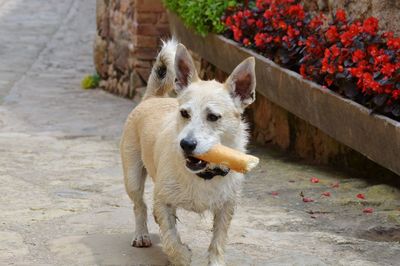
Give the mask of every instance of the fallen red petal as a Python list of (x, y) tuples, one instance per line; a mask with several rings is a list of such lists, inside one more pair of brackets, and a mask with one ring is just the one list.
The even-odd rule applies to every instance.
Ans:
[(360, 199), (365, 199), (365, 195), (360, 193), (361, 194), (357, 194), (356, 197)]
[(318, 178), (314, 177), (313, 177), (309, 180), (313, 183), (319, 183), (320, 180)]
[(272, 197), (273, 196), (275, 196), (279, 195), (279, 193), (274, 191), (275, 192), (271, 192)]
[(307, 202), (306, 203), (310, 202), (314, 202), (314, 200), (310, 198), (306, 197), (303, 197), (303, 202)]
[(331, 193), (329, 192), (324, 192), (320, 194), (327, 197), (329, 197), (331, 196)]
[(363, 211), (363, 213), (373, 213), (374, 209), (372, 208), (365, 208)]
[(333, 188), (339, 188), (339, 182), (337, 182), (333, 184), (330, 186)]

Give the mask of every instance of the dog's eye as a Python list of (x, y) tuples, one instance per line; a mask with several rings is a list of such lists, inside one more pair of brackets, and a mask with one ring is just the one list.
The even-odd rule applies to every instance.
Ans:
[(207, 115), (207, 120), (213, 122), (214, 122), (221, 118), (221, 117), (220, 115), (212, 114), (213, 113)]
[(183, 109), (179, 111), (181, 112), (180, 113), (183, 118), (189, 119), (190, 117), (189, 113), (185, 110)]

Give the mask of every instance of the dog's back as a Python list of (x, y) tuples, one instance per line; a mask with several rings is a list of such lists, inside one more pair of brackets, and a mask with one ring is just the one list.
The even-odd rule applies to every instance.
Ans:
[[(175, 74), (173, 65), (174, 63), (177, 42), (172, 39), (164, 43), (156, 59), (149, 77), (146, 91), (139, 105), (135, 107), (126, 121), (120, 145), (125, 177), (127, 177), (129, 174), (128, 166), (139, 163), (140, 162), (130, 162), (133, 157), (137, 157), (137, 154), (141, 154), (141, 158), (147, 167), (142, 172), (148, 171), (150, 176), (154, 176), (155, 170), (150, 159), (153, 158), (153, 148), (158, 134), (163, 125), (164, 120), (171, 111), (176, 109), (178, 104), (175, 98), (166, 98), (174, 87)], [(125, 178), (125, 185), (129, 181)], [(148, 166), (146, 162), (150, 163)]]
[[(149, 175), (153, 178), (155, 177), (154, 150), (155, 143), (161, 133), (166, 126), (172, 126), (166, 121), (170, 121), (169, 116), (176, 111), (178, 104), (176, 98), (165, 98), (151, 97), (140, 103), (130, 114), (125, 125), (124, 132), (121, 142), (121, 151), (123, 160), (131, 160), (130, 156), (132, 147), (140, 148), (141, 158)], [(128, 163), (123, 162), (123, 165), (132, 165)]]

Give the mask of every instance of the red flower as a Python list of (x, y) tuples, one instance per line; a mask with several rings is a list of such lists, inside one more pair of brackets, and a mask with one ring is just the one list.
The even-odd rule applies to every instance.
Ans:
[(306, 78), (307, 75), (306, 70), (306, 65), (304, 64), (303, 63), (300, 67), (300, 74), (304, 77), (302, 78)]
[(337, 30), (336, 26), (330, 26), (328, 30), (326, 31), (325, 35), (328, 41), (331, 42), (335, 42), (339, 37), (340, 36)]
[(319, 183), (320, 180), (317, 178), (316, 177), (312, 177), (310, 180), (310, 182), (315, 183)]
[(280, 193), (273, 191), (275, 192), (271, 192), (271, 195), (274, 196), (278, 196), (279, 194)]
[(255, 19), (251, 18), (247, 19), (247, 22), (246, 22), (248, 26), (252, 26), (256, 21)]
[(307, 203), (311, 202), (315, 202), (314, 201), (312, 198), (304, 197), (302, 198), (303, 202)]
[(227, 17), (225, 21), (226, 26), (230, 27), (231, 26), (233, 25), (232, 18), (233, 17)]
[(256, 24), (257, 28), (260, 28), (258, 29), (263, 28), (264, 24), (264, 22), (260, 19), (256, 21)]
[(356, 24), (352, 24), (347, 31), (343, 33), (340, 37), (342, 44), (346, 47), (350, 46), (353, 42), (354, 38), (360, 33), (360, 29), (358, 25)]
[(362, 87), (364, 92), (368, 90), (366, 89), (370, 89), (374, 91), (375, 92), (380, 93), (382, 92), (382, 88), (380, 84), (373, 79), (372, 74), (368, 73), (364, 73), (362, 77), (362, 80), (358, 80), (363, 84)]
[(360, 199), (364, 199), (363, 200), (365, 199), (365, 195), (360, 193), (361, 194), (357, 194), (356, 197)]
[(389, 38), (387, 41), (387, 46), (391, 49), (397, 50), (400, 49), (400, 37), (398, 38)]
[(267, 35), (264, 33), (257, 33), (254, 38), (255, 45), (258, 47), (260, 47), (264, 45), (265, 43), (265, 39)]
[(353, 68), (350, 68), (350, 72), (353, 77), (361, 78), (363, 75), (364, 70), (363, 67), (357, 67)]
[(293, 39), (297, 36), (300, 35), (300, 31), (296, 29), (295, 29), (290, 25), (289, 24), (287, 31), (288, 36), (292, 39)]
[(386, 54), (380, 54), (380, 55), (375, 57), (374, 59), (375, 61), (375, 65), (381, 64), (385, 64), (389, 62), (390, 61), (390, 57)]
[(400, 95), (400, 90), (393, 90), (392, 93), (392, 98), (395, 100), (399, 99)]
[(287, 28), (287, 24), (283, 21), (279, 21), (278, 25), (280, 26), (278, 27), (284, 30), (288, 29)]
[(329, 197), (331, 196), (331, 193), (329, 192), (324, 192), (320, 194), (327, 197)]
[(359, 49), (357, 49), (357, 50), (353, 52), (352, 58), (353, 62), (358, 62), (364, 59), (366, 55), (365, 52)]
[(372, 45), (368, 46), (367, 50), (369, 54), (375, 57), (378, 53), (378, 49), (376, 45)]
[[(326, 85), (327, 84), (329, 86), (331, 86), (333, 83), (333, 78), (328, 76), (325, 78)], [(334, 72), (334, 69), (331, 65), (329, 68), (328, 66), (328, 70), (327, 72), (331, 74), (335, 73)]]
[(248, 38), (244, 38), (243, 40), (243, 44), (246, 46), (248, 46), (250, 44), (250, 40)]
[(378, 30), (378, 20), (374, 17), (370, 17), (366, 19), (363, 24), (363, 32), (365, 32), (372, 35), (376, 35), (376, 34)]
[(243, 33), (242, 32), (238, 27), (234, 26), (231, 27), (231, 28), (233, 32), (234, 38), (234, 40), (239, 42), (241, 38)]
[(333, 57), (335, 58), (339, 56), (341, 54), (340, 51), (341, 53), (340, 49), (335, 45), (337, 44), (333, 45), (330, 49), (331, 52)]
[(265, 11), (263, 16), (265, 17), (263, 18), (270, 19), (271, 19), (273, 15), (273, 12), (271, 10), (267, 10)]
[(322, 25), (323, 25), (323, 22), (324, 16), (325, 15), (321, 14), (320, 15), (313, 18), (312, 19), (309, 24), (309, 28), (313, 30), (317, 28)]
[(335, 18), (336, 20), (341, 22), (343, 23), (347, 22), (345, 21), (347, 20), (345, 11), (342, 9), (338, 9), (336, 12)]
[(305, 16), (305, 13), (302, 5), (298, 4), (296, 5), (294, 5), (290, 6), (287, 12), (288, 14), (297, 18), (301, 20), (303, 20)]
[(374, 209), (372, 208), (364, 208), (363, 211), (363, 213), (373, 213)]
[(399, 68), (395, 65), (390, 63), (385, 63), (387, 64), (384, 64), (381, 70), (381, 73), (388, 77), (392, 77), (393, 73)]

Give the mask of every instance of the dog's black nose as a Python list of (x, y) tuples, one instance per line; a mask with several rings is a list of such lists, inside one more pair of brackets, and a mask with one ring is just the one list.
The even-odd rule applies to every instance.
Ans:
[(194, 151), (197, 145), (197, 141), (195, 139), (191, 138), (185, 138), (181, 140), (180, 143), (181, 148), (187, 153), (190, 153)]

